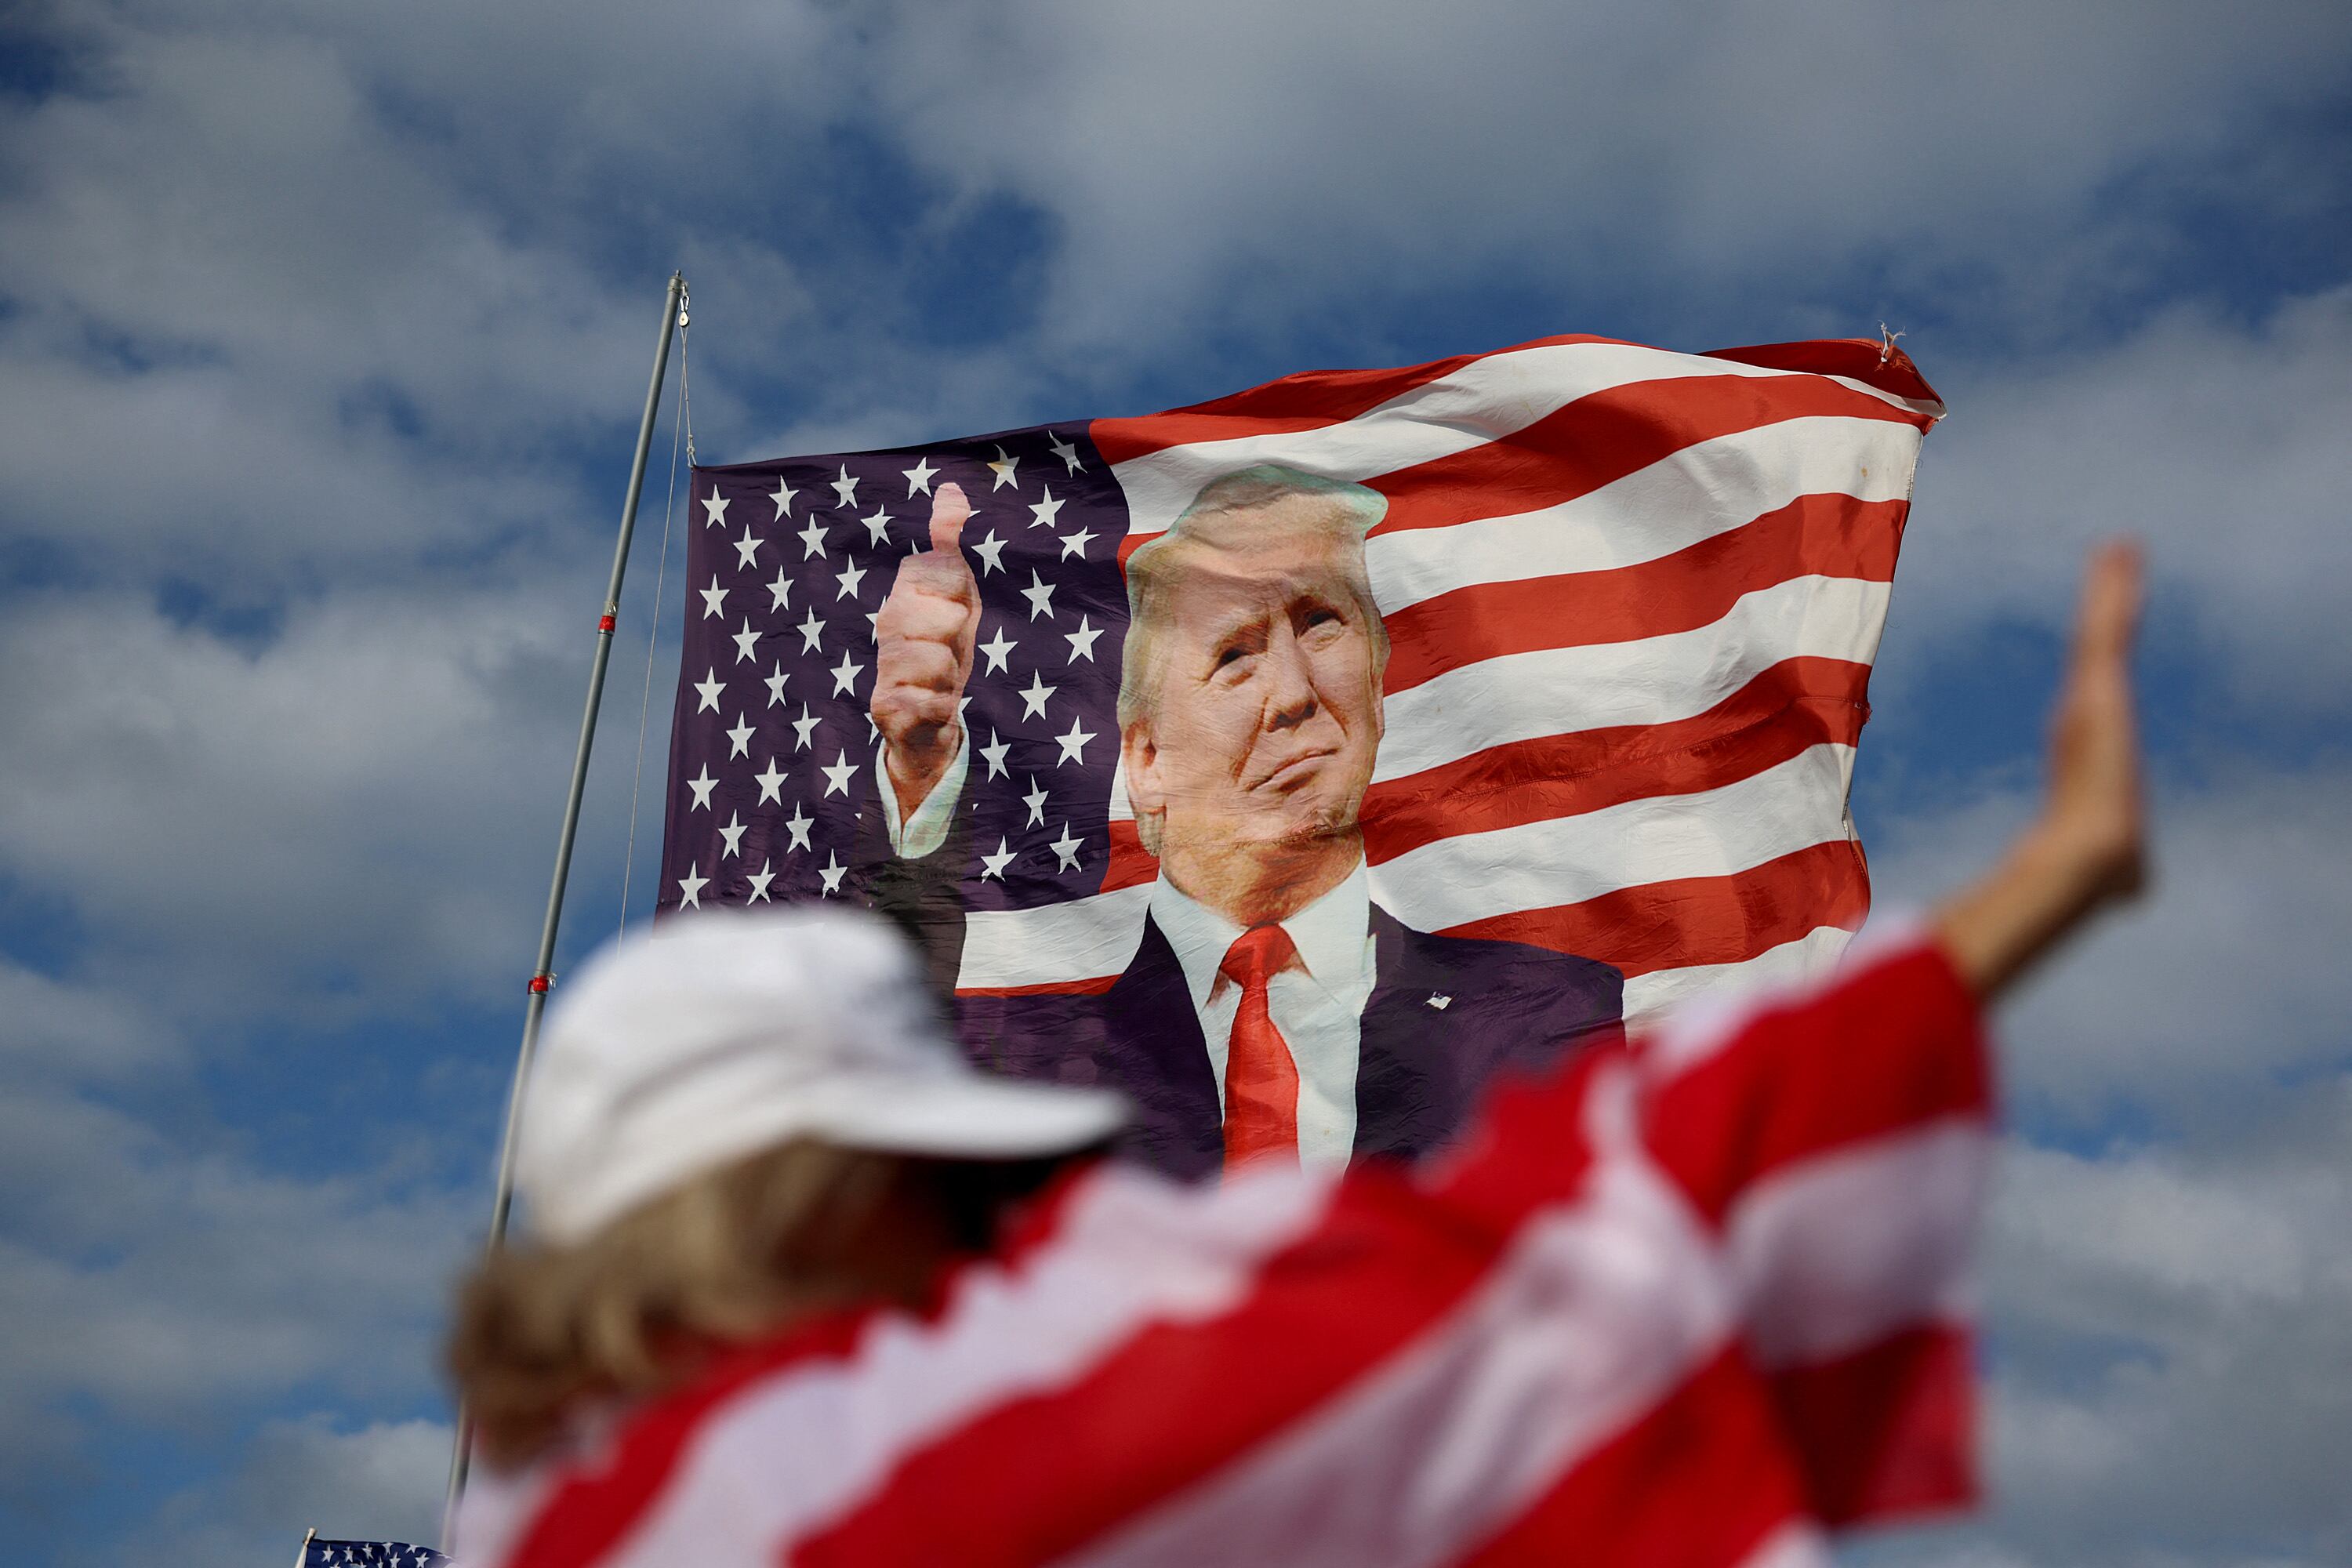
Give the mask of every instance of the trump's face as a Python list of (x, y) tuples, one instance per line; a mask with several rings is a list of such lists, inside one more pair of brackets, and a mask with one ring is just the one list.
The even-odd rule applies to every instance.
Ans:
[(1153, 646), (1154, 688), (1149, 710), (1125, 739), (1130, 795), (1139, 815), (1160, 815), (1160, 855), (1171, 866), (1353, 834), (1381, 737), (1382, 719), (1375, 643), (1346, 568), (1349, 541), (1277, 515), (1286, 508), (1329, 507), (1322, 498), (1296, 495), (1258, 510), (1247, 542), (1238, 548), (1187, 545)]

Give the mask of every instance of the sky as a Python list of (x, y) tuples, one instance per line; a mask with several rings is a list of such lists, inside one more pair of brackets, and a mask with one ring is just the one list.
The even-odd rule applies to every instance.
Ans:
[[(611, 542), (669, 271), (692, 282), (687, 372), (698, 454), (722, 463), (1152, 410), (1309, 368), (1397, 364), (1575, 331), (1697, 349), (1895, 329), (1952, 411), (1927, 443), (1854, 791), (1882, 906), (1931, 900), (2028, 815), (2067, 605), (2088, 542), (2124, 529), (2148, 542), (2155, 590), (2143, 665), (2156, 804), (2156, 894), (2030, 988), (2002, 1021), (2011, 1121), (1986, 1245), (1988, 1506), (1973, 1519), (1856, 1543), (1853, 1562), (1946, 1568), (2285, 1568), (2352, 1560), (2352, 16), (2340, 0), (1389, 4), (998, 0), (992, 5), (412, 0), (398, 5), (23, 1), (0, 12), (0, 1557), (22, 1564), (280, 1561), (304, 1531), (432, 1540), (450, 1433), (435, 1351), (450, 1283), (477, 1245)], [(666, 397), (557, 968), (616, 928), (675, 426)], [(664, 757), (674, 643), (653, 656), (649, 767)], [(639, 813), (629, 915), (648, 910), (658, 812)]]

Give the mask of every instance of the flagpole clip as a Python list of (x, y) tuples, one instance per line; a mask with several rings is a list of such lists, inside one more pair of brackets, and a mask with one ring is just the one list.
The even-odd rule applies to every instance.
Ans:
[(528, 991), (533, 994), (545, 994), (551, 990), (552, 975), (549, 973), (535, 974), (529, 983)]
[(1881, 327), (1882, 345), (1878, 363), (1882, 369), (1889, 364), (1897, 352), (1896, 340), (1906, 334), (1902, 331), (1890, 331), (1886, 323), (1882, 321)]

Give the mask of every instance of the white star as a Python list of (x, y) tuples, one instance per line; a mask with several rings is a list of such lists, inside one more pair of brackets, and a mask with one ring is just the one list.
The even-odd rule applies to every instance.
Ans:
[(689, 809), (709, 809), (711, 791), (718, 781), (709, 774), (706, 763), (700, 769), (697, 777), (688, 781), (693, 795)]
[(787, 518), (792, 501), (797, 493), (780, 475), (778, 489), (768, 497), (775, 503), (774, 518), (779, 521)]
[(771, 612), (779, 611), (787, 607), (792, 584), (786, 574), (785, 569), (780, 565), (776, 580), (769, 585), (772, 595)]
[(1102, 629), (1091, 627), (1087, 617), (1082, 616), (1081, 626), (1076, 633), (1062, 634), (1072, 646), (1068, 662), (1075, 662), (1081, 658), (1093, 662), (1093, 644), (1102, 634)]
[(988, 767), (988, 778), (992, 779), (1006, 775), (1005, 762), (1010, 747), (992, 729), (991, 743), (980, 749)]
[(1021, 591), (1023, 596), (1030, 602), (1033, 620), (1052, 615), (1052, 596), (1055, 586), (1044, 584), (1036, 572), (1033, 568), (1031, 586)]
[(781, 706), (784, 700), (784, 689), (789, 678), (779, 659), (764, 681), (770, 695), (769, 706)]
[(775, 875), (772, 866), (772, 858), (763, 859), (763, 865), (760, 872), (750, 875), (748, 879), (751, 888), (750, 901), (770, 901), (770, 886)]
[(1007, 456), (1003, 446), (995, 447), (997, 458), (986, 465), (995, 476), (992, 489), (1013, 485), (1017, 489), (1014, 474), (1018, 459)]
[(1030, 787), (1028, 793), (1022, 797), (1028, 809), (1028, 817), (1024, 826), (1042, 826), (1044, 807), (1048, 799), (1047, 792), (1039, 785), (1033, 774), (1029, 782)]
[(801, 718), (792, 721), (791, 726), (794, 731), (796, 738), (795, 752), (809, 750), (811, 742), (811, 734), (821, 721), (804, 702)]
[(745, 569), (752, 568), (756, 563), (756, 553), (762, 542), (757, 539), (747, 524), (743, 536), (733, 543), (739, 554), (739, 567)]
[(886, 510), (878, 509), (876, 513), (862, 520), (865, 527), (868, 530), (871, 543), (877, 546), (885, 542), (890, 519)]
[(705, 600), (704, 619), (719, 616), (722, 612), (723, 601), (729, 590), (719, 586), (715, 574), (709, 585), (699, 591)]
[(866, 568), (853, 563), (835, 575), (839, 585), (836, 599), (854, 597), (858, 592)]
[(1041, 672), (1033, 672), (1033, 679), (1030, 687), (1018, 692), (1024, 704), (1024, 717), (1045, 717), (1045, 703), (1058, 689), (1043, 683)]
[(1009, 849), (1007, 838), (1001, 837), (998, 850), (992, 854), (982, 853), (983, 865), (982, 880), (992, 877), (1002, 881), (1004, 869), (1018, 853)]
[(1049, 441), (1053, 456), (1065, 461), (1070, 473), (1079, 471), (1081, 465), (1075, 444), (1065, 442), (1048, 431)]
[(781, 804), (780, 788), (788, 776), (779, 765), (775, 758), (772, 757), (765, 771), (753, 776), (761, 787), (760, 804)]
[(745, 716), (739, 712), (738, 725), (726, 731), (730, 741), (730, 759), (739, 756), (748, 756), (748, 742), (754, 731)]
[(1000, 540), (992, 529), (986, 537), (972, 546), (973, 552), (982, 559), (983, 574), (1001, 570), (1001, 554), (1005, 546), (1005, 542)]
[(1075, 555), (1082, 559), (1085, 555), (1085, 547), (1096, 535), (1089, 531), (1083, 530), (1063, 539), (1062, 559), (1067, 559)]
[(854, 695), (854, 683), (863, 668), (862, 665), (852, 660), (845, 649), (841, 663), (830, 671), (835, 679), (833, 696)]
[(930, 494), (931, 479), (938, 470), (929, 465), (926, 456), (919, 458), (916, 468), (902, 471), (908, 483), (908, 494), (910, 499), (918, 493)]
[(978, 651), (986, 656), (989, 661), (987, 669), (983, 673), (1005, 672), (1007, 658), (1010, 653), (1017, 650), (1018, 644), (1006, 637), (1001, 626), (991, 642), (978, 644)]
[(719, 830), (725, 842), (721, 854), (721, 858), (740, 855), (740, 840), (747, 826), (740, 823), (740, 813), (730, 812), (730, 823)]
[(803, 637), (803, 653), (818, 651), (820, 637), (824, 626), (812, 607), (807, 613), (803, 622), (796, 628)]
[(1075, 761), (1083, 763), (1083, 747), (1095, 737), (1094, 733), (1084, 731), (1079, 718), (1074, 717), (1072, 731), (1055, 738), (1061, 749), (1061, 754), (1056, 765)]
[(835, 763), (822, 765), (819, 770), (826, 779), (824, 795), (828, 796), (836, 794), (847, 795), (849, 784), (856, 770), (856, 764), (847, 760), (845, 750), (838, 753)]
[(1052, 498), (1049, 487), (1043, 490), (1044, 498), (1039, 503), (1033, 503), (1030, 508), (1033, 513), (1032, 528), (1042, 526), (1052, 528), (1055, 526), (1055, 517), (1065, 502)]
[(1076, 869), (1084, 841), (1073, 837), (1066, 821), (1062, 826), (1060, 837), (1048, 845), (1057, 858), (1057, 871)]
[(813, 517), (811, 522), (799, 531), (798, 537), (804, 542), (803, 559), (825, 556), (824, 542), (827, 531)]
[(838, 892), (841, 881), (846, 868), (839, 865), (836, 857), (829, 850), (827, 865), (819, 871), (823, 881), (823, 893), (828, 897)]
[(754, 657), (756, 645), (761, 634), (751, 628), (746, 616), (738, 633), (730, 635), (738, 648), (738, 664), (751, 660)]
[(708, 672), (704, 682), (695, 683), (693, 687), (699, 696), (697, 711), (718, 711), (718, 698), (724, 689), (724, 683), (718, 679), (713, 667)]
[(803, 812), (800, 803), (796, 802), (793, 814), (783, 823), (792, 839), (787, 848), (807, 850), (813, 847), (809, 839), (809, 830), (814, 819), (808, 818)]
[(706, 526), (723, 526), (726, 509), (730, 504), (729, 500), (719, 495), (715, 486), (712, 494), (702, 502), (706, 509)]
[(865, 616), (869, 624), (869, 640), (878, 643), (878, 619), (879, 610), (872, 612), (866, 612)]
[(859, 480), (847, 475), (845, 463), (841, 466), (839, 477), (834, 481), (828, 481), (836, 491), (837, 499), (836, 506), (846, 509), (854, 505), (855, 491)]

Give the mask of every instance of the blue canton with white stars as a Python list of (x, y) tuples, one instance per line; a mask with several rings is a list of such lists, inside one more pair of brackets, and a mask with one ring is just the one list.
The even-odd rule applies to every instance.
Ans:
[(304, 1552), (301, 1568), (435, 1568), (452, 1560), (435, 1549), (396, 1542), (370, 1542), (311, 1539)]
[(660, 910), (823, 898), (864, 900), (883, 856), (859, 817), (877, 811), (878, 733), (870, 717), (878, 613), (902, 560), (928, 545), (932, 496), (940, 484), (959, 483), (973, 506), (961, 543), (983, 607), (962, 719), (971, 761), (958, 810), (971, 849), (959, 894), (967, 909), (1030, 909), (1100, 890), (1107, 865), (1107, 811), (1118, 752), (1116, 703), (1129, 606), (1118, 552), (1129, 527), (1123, 493), (1079, 426), (1025, 429), (918, 447), (693, 469), (686, 629), (673, 734)]

